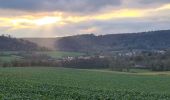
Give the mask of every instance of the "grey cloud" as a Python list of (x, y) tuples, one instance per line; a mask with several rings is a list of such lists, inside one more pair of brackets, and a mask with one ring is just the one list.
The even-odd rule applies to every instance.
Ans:
[[(130, 18), (128, 19), (115, 20), (101, 21), (93, 21), (81, 23), (72, 25), (70, 29), (77, 30), (81, 30), (85, 29), (85, 30), (89, 28), (96, 27), (98, 28), (96, 29), (98, 29), (96, 33), (98, 35), (103, 34), (107, 34), (124, 33), (139, 32), (146, 31), (159, 30), (166, 29), (170, 29), (170, 21), (164, 20), (150, 20), (150, 18), (147, 19), (143, 18), (139, 18), (133, 19), (135, 18)], [(89, 34), (87, 33), (81, 33), (83, 34)], [(81, 32), (82, 31), (78, 31), (80, 34)], [(70, 33), (69, 31), (68, 33)]]
[[(132, 19), (127, 19), (125, 20), (119, 21), (109, 22), (104, 24), (104, 22), (100, 23), (100, 30), (101, 28), (100, 34), (107, 34), (122, 33), (140, 32), (146, 31), (150, 31), (164, 29), (170, 29), (170, 22), (164, 21), (150, 21), (142, 19), (138, 19), (140, 20), (136, 19), (137, 20)], [(99, 25), (99, 23), (96, 23), (96, 25)], [(105, 31), (106, 30), (108, 31)], [(106, 32), (108, 33), (105, 33)]]
[(147, 7), (148, 8), (158, 7), (165, 4), (170, 3), (170, 0), (140, 0), (137, 2), (139, 3), (134, 6), (139, 6), (145, 8)]
[(122, 7), (133, 8), (145, 8), (143, 9), (147, 8), (151, 8), (160, 7), (160, 6), (165, 4), (170, 3), (170, 0), (123, 0), (123, 2)]
[(139, 3), (146, 4), (161, 4), (170, 3), (170, 0), (139, 0)]
[(121, 4), (121, 0), (0, 0), (0, 8), (7, 9), (21, 10), (28, 11), (58, 11), (75, 12), (85, 12), (98, 11), (108, 6), (117, 6)]
[[(141, 8), (150, 7), (159, 6), (163, 4), (170, 3), (170, 0), (0, 0), (0, 9), (9, 9), (23, 11), (40, 12), (47, 11), (62, 11), (66, 12), (83, 13), (96, 13), (96, 12), (104, 9), (107, 7), (116, 7), (114, 8), (129, 7)], [(125, 4), (123, 3), (126, 2)]]

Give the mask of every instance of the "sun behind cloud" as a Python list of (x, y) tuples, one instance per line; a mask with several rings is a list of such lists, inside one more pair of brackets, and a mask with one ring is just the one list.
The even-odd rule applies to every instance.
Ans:
[[(95, 33), (97, 34), (102, 33), (115, 33), (143, 31), (150, 29), (154, 30), (155, 28), (158, 29), (165, 29), (169, 28), (169, 19), (168, 21), (170, 14), (170, 3), (165, 3), (157, 6), (153, 6), (155, 5), (149, 7), (145, 5), (139, 7), (133, 6), (122, 4), (121, 6), (115, 7), (106, 7), (99, 11), (86, 12), (80, 11), (82, 12), (77, 12), (64, 10), (60, 11), (61, 10), (44, 11), (34, 12), (20, 11), (16, 11), (16, 9), (12, 10), (7, 9), (7, 10), (0, 8), (0, 29), (1, 33), (4, 33), (17, 34), (16, 36), (20, 36), (21, 35), (17, 33), (27, 33), (31, 35), (35, 34), (35, 37), (37, 33), (43, 34), (43, 31), (46, 36), (54, 36), (63, 34), (63, 36), (78, 33), (82, 34)], [(54, 34), (50, 35), (46, 33)], [(138, 3), (137, 0), (136, 3)]]
[(26, 27), (27, 25), (27, 27), (31, 26), (29, 27), (36, 26), (41, 26), (45, 25), (54, 24), (61, 21), (61, 18), (56, 16), (54, 17), (44, 16), (46, 17), (36, 18), (30, 18), (32, 19), (26, 18), (21, 18), (11, 19), (11, 23), (12, 23), (14, 27), (21, 28), (25, 26)]
[(35, 24), (38, 25), (42, 26), (41, 25), (53, 24), (58, 22), (62, 20), (61, 19), (60, 17), (43, 17), (45, 18), (41, 18), (37, 20), (35, 20)]

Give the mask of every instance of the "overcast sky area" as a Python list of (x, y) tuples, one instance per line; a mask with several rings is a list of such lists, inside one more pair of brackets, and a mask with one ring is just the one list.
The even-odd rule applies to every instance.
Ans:
[(107, 34), (126, 33), (148, 31), (159, 30), (163, 30), (170, 29), (170, 0), (0, 0), (0, 34), (8, 34), (15, 37), (53, 37), (73, 35), (82, 34), (86, 34), (95, 33), (96, 35)]

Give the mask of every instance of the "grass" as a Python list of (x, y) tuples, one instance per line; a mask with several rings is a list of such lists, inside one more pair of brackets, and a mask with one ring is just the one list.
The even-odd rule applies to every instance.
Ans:
[(39, 52), (37, 53), (44, 54), (45, 54), (54, 58), (61, 58), (70, 56), (71, 57), (75, 57), (85, 55), (84, 53), (73, 52), (69, 52), (57, 51), (46, 51), (44, 52)]
[[(46, 68), (40, 67), (38, 68), (29, 67), (25, 68), (0, 68), (0, 98), (4, 100), (23, 100), (27, 99), (36, 100), (89, 100), (170, 100), (170, 76), (168, 71), (163, 73), (167, 75), (154, 74), (148, 75), (150, 74), (142, 74), (142, 72), (138, 73), (124, 73), (107, 71), (89, 70), (70, 69), (60, 68), (52, 68), (50, 67)], [(144, 72), (147, 73), (152, 73), (150, 72)]]
[[(49, 51), (43, 52), (44, 51), (40, 52), (36, 52), (39, 54), (44, 54), (56, 59), (66, 57), (70, 56), (68, 57), (75, 57), (84, 55), (84, 53), (70, 52), (55, 51)], [(24, 57), (18, 56), (19, 51), (18, 53), (18, 51), (3, 51), (1, 52), (0, 53), (0, 62), (4, 62), (2, 63), (6, 62), (10, 62), (15, 60), (19, 60), (23, 58)]]
[(1, 56), (0, 59), (2, 62), (9, 62), (14, 60), (21, 59), (21, 57), (12, 55), (13, 56)]
[(17, 56), (17, 52), (14, 52), (10, 51), (8, 52), (0, 52), (0, 61), (5, 62), (9, 62), (15, 60), (21, 59), (23, 57)]

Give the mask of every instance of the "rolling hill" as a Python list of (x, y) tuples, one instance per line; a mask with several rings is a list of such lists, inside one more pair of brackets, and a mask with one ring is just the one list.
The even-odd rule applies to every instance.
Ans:
[(113, 34), (96, 36), (92, 34), (80, 35), (72, 36), (57, 38), (25, 38), (25, 40), (28, 40), (37, 44), (39, 44), (42, 46), (48, 47), (54, 49), (54, 50), (69, 51), (89, 52), (93, 51), (94, 52), (98, 52), (105, 51), (103, 52), (113, 51), (132, 50), (158, 50), (169, 49), (170, 47), (170, 30), (160, 30), (158, 31), (153, 31), (137, 33), (133, 33), (117, 34)]
[(12, 38), (9, 36), (2, 36), (4, 35), (0, 36), (0, 51), (34, 51), (46, 49), (41, 47), (40, 47), (36, 44), (29, 41), (27, 41), (22, 39)]

